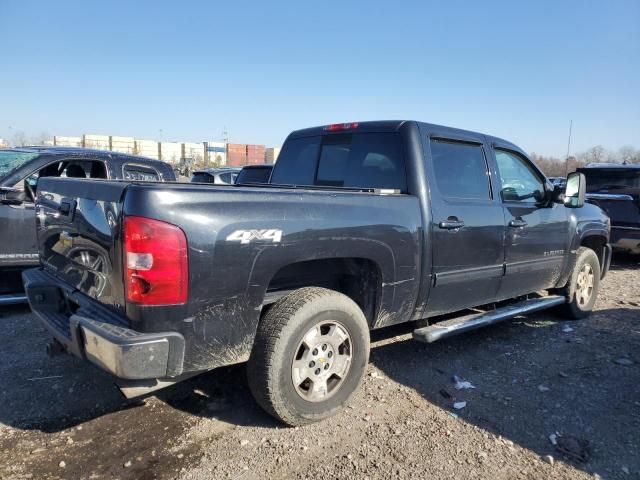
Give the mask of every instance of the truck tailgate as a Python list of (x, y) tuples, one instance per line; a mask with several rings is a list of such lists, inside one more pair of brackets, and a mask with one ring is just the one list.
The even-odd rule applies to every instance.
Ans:
[(124, 192), (129, 184), (125, 182), (103, 181), (44, 177), (39, 180), (36, 207), (37, 230), (40, 259), (45, 269), (81, 292), (119, 310), (124, 311), (124, 294), (122, 270), (122, 253), (118, 240), (121, 234), (122, 202)]

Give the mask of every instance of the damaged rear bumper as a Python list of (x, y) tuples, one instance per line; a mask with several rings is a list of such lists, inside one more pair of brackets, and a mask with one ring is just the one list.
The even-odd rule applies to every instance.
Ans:
[(31, 269), (23, 273), (26, 295), (33, 312), (53, 336), (70, 354), (86, 360), (121, 379), (134, 380), (154, 379), (180, 376), (183, 370), (184, 348), (185, 344), (183, 336), (177, 332), (164, 332), (142, 333), (129, 328), (127, 319), (67, 285), (41, 269)]

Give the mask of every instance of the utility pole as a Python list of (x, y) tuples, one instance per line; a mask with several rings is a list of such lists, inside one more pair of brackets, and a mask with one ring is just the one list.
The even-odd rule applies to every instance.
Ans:
[(565, 176), (567, 176), (569, 172), (568, 171), (569, 167), (568, 163), (569, 163), (570, 148), (572, 131), (572, 120), (570, 120), (570, 125), (569, 130), (568, 141), (567, 152), (565, 162)]
[(222, 139), (224, 143), (225, 153), (224, 164), (227, 165), (228, 159), (228, 146), (229, 140), (227, 127), (225, 125), (223, 128), (222, 135)]

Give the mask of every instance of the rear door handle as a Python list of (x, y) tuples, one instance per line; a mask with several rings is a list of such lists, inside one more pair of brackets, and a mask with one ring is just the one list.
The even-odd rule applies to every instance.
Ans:
[(527, 226), (527, 222), (522, 219), (518, 218), (517, 218), (509, 221), (509, 226), (512, 227), (516, 228), (525, 227)]
[(463, 227), (464, 227), (464, 222), (459, 220), (445, 220), (447, 221), (443, 221), (439, 222), (439, 228), (444, 229), (450, 230), (459, 229)]

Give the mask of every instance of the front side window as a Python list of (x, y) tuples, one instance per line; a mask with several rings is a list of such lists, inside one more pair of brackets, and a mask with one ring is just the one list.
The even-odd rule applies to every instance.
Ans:
[(502, 150), (496, 150), (495, 153), (498, 169), (501, 179), (501, 193), (503, 201), (514, 201), (528, 203), (538, 203), (544, 199), (544, 182), (529, 161), (514, 153)]
[(447, 140), (431, 140), (431, 152), (436, 185), (443, 197), (472, 200), (491, 200), (491, 194), (488, 176), (487, 166), (482, 146), (480, 145), (446, 141)]

